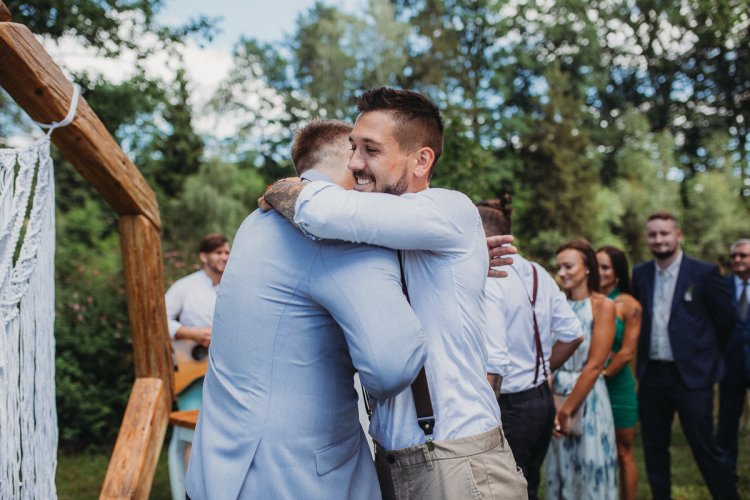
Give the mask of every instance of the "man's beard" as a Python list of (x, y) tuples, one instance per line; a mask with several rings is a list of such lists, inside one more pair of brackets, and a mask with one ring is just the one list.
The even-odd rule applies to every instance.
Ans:
[(394, 184), (384, 186), (380, 192), (387, 194), (399, 196), (407, 192), (409, 186), (408, 183), (408, 177), (407, 170), (405, 167), (402, 172), (402, 175), (398, 181)]
[(656, 258), (660, 260), (665, 260), (671, 257), (677, 252), (677, 248), (676, 247), (673, 249), (662, 252), (652, 251), (652, 255)]

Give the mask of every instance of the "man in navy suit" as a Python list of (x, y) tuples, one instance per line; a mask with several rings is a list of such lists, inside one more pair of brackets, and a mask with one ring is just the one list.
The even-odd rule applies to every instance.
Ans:
[(719, 273), (718, 267), (683, 255), (681, 248), (682, 234), (675, 217), (668, 212), (658, 212), (649, 217), (646, 227), (648, 246), (655, 260), (639, 264), (633, 271), (633, 295), (643, 304), (643, 318), (638, 350), (637, 375), (640, 381), (639, 396), (639, 411), (647, 474), (654, 500), (667, 499), (671, 497), (670, 460), (669, 448), (675, 411), (678, 413), (683, 430), (708, 489), (715, 499), (737, 499), (736, 475), (723, 458), (723, 454), (716, 444), (713, 426), (713, 385), (725, 374), (721, 346), (731, 332), (735, 322), (728, 283)]
[(750, 299), (750, 239), (740, 239), (731, 246), (731, 260), (733, 275), (727, 278), (732, 293), (732, 304), (736, 311), (738, 321), (725, 350), (726, 374), (720, 384), (719, 419), (716, 438), (718, 446), (725, 452), (726, 460), (736, 472), (738, 449), (738, 428), (745, 401), (746, 392), (750, 385), (750, 317), (748, 303)]

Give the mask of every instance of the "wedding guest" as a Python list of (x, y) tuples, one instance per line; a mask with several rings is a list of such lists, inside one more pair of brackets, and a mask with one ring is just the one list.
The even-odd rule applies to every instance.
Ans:
[(557, 269), (561, 284), (575, 313), (583, 326), (583, 342), (568, 360), (553, 375), (552, 388), (558, 407), (546, 464), (546, 497), (559, 499), (617, 499), (617, 462), (613, 419), (608, 393), (602, 374), (602, 370), (612, 348), (615, 330), (615, 304), (599, 292), (598, 265), (594, 248), (585, 240), (577, 239), (564, 244), (556, 251)]
[(610, 359), (602, 373), (606, 383), (613, 412), (618, 459), (620, 470), (620, 484), (621, 498), (625, 500), (635, 500), (637, 491), (637, 469), (633, 449), (633, 444), (638, 416), (638, 405), (635, 380), (629, 363), (634, 357), (640, 332), (642, 308), (639, 302), (630, 295), (630, 276), (627, 258), (622, 250), (611, 246), (604, 246), (597, 251), (601, 291), (615, 302), (616, 314), (615, 338)]

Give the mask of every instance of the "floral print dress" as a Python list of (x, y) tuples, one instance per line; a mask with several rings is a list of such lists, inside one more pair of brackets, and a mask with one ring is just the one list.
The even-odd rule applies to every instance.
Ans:
[[(605, 380), (600, 375), (578, 412), (583, 411), (582, 421), (583, 431), (581, 436), (552, 437), (546, 461), (546, 498), (551, 499), (580, 500), (616, 500), (618, 496), (617, 481), (617, 459), (613, 416)], [(552, 389), (555, 394), (566, 395), (570, 394), (587, 360), (591, 343), (593, 320), (591, 302), (589, 298), (580, 301), (569, 301), (583, 327), (583, 342), (569, 359), (554, 374)]]

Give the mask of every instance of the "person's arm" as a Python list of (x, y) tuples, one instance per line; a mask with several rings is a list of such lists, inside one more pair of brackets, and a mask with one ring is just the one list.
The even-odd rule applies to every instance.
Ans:
[(600, 295), (594, 295), (592, 299), (592, 303), (594, 323), (588, 358), (572, 390), (562, 407), (558, 409), (555, 426), (555, 433), (566, 435), (570, 429), (570, 418), (580, 407), (594, 385), (602, 370), (611, 350), (615, 331), (615, 307), (613, 303)]
[(720, 275), (718, 267), (714, 266), (711, 271), (707, 281), (706, 297), (709, 315), (716, 326), (719, 344), (720, 348), (723, 350), (732, 334), (737, 320), (737, 316), (732, 299), (732, 291), (729, 282)]
[(572, 341), (565, 342), (558, 340), (555, 342), (552, 348), (549, 363), (551, 372), (555, 371), (567, 361), (583, 341), (583, 337), (579, 337)]
[(191, 340), (205, 347), (209, 347), (212, 333), (211, 327), (190, 327), (182, 325), (175, 331), (174, 339), (181, 340)]
[(331, 253), (325, 258), (331, 263), (319, 277), (314, 291), (316, 301), (327, 310), (342, 329), (348, 346), (348, 353), (363, 385), (374, 398), (383, 399), (395, 396), (409, 386), (421, 369), (426, 358), (426, 347), (420, 324), (402, 291), (399, 267), (395, 253), (377, 247), (353, 246), (345, 253)]
[(615, 303), (617, 309), (620, 313), (624, 323), (624, 333), (622, 345), (620, 350), (612, 356), (610, 363), (602, 374), (606, 378), (610, 378), (618, 373), (634, 358), (637, 348), (641, 325), (642, 307), (634, 298), (626, 294), (621, 294)]
[(502, 380), (508, 373), (510, 366), (510, 360), (508, 352), (508, 332), (504, 306), (504, 292), (502, 288), (488, 278), (485, 285), (486, 344), (488, 356), (487, 367), (487, 375), (488, 381), (496, 393), (496, 397), (499, 397)]
[[(407, 250), (464, 251), (467, 239), (466, 230), (481, 222), (475, 208), (468, 198), (457, 193), (452, 193), (453, 199), (447, 200), (441, 207), (433, 197), (422, 194), (407, 194), (399, 196), (380, 193), (363, 193), (345, 190), (336, 185), (320, 181), (307, 184), (301, 189), (299, 183), (280, 181), (268, 188), (264, 196), (267, 202), (303, 230), (319, 238), (342, 240), (383, 246), (388, 248)], [(462, 211), (462, 202), (467, 208)]]
[(184, 294), (188, 292), (181, 283), (177, 283), (169, 288), (165, 295), (165, 302), (168, 324), (168, 330), (171, 337), (177, 340), (191, 340), (205, 347), (209, 346), (211, 338), (211, 328), (207, 326), (203, 327), (190, 327), (182, 324), (179, 320), (182, 311), (184, 300)]

